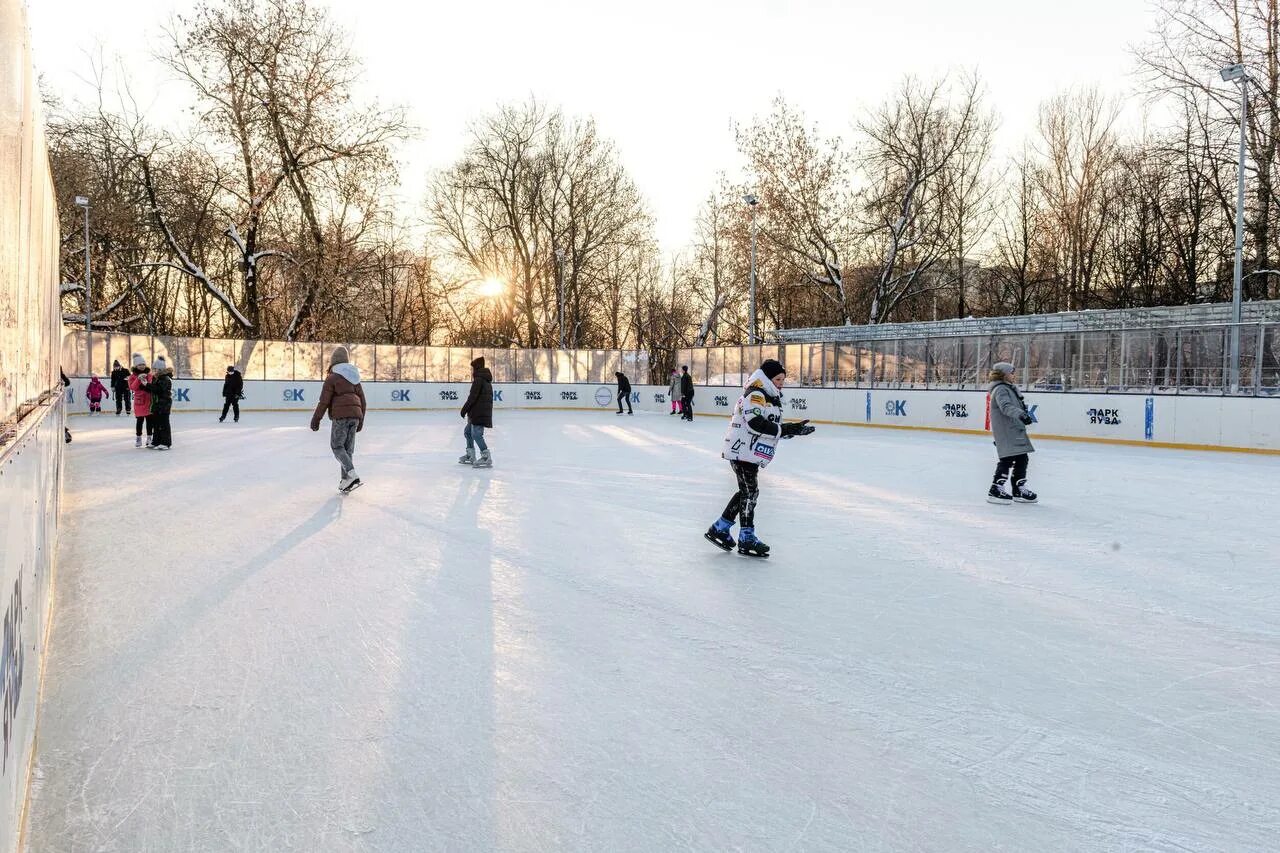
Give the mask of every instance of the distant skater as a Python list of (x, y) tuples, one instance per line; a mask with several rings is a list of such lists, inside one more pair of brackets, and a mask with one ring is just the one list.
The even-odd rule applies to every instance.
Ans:
[(130, 371), (122, 366), (117, 359), (113, 364), (113, 368), (110, 378), (110, 387), (116, 401), (116, 415), (120, 417), (122, 413), (131, 414), (131, 394), (128, 382)]
[(100, 380), (97, 375), (93, 375), (85, 393), (89, 406), (90, 414), (101, 414), (101, 401), (110, 395), (106, 386)]
[(630, 398), (631, 388), (628, 378), (621, 372), (616, 372), (617, 384), (618, 390), (617, 395), (618, 409), (617, 414), (622, 416), (623, 412), (622, 406), (625, 399), (627, 406), (627, 415), (633, 415)]
[(243, 398), (243, 377), (233, 364), (228, 367), (222, 390), (222, 395), (224, 399), (224, 404), (219, 422), (224, 422), (229, 409), (233, 411), (234, 422), (238, 422), (240, 414), (239, 400)]
[[(1034, 420), (1015, 384), (1016, 374), (1014, 365), (1008, 361), (994, 364), (989, 376), (990, 420), (998, 461), (987, 498), (989, 503), (1005, 505), (1013, 503), (1036, 503), (1039, 497), (1027, 487), (1027, 472), (1030, 453), (1035, 451), (1026, 430)], [(1013, 488), (1007, 491), (1005, 487), (1011, 482)]]
[[(493, 428), (492, 414), (493, 406), (492, 373), (485, 365), (484, 357), (479, 357), (471, 362), (473, 370), (473, 378), (468, 397), (461, 410), (461, 416), (468, 420), (464, 430), (466, 445), (466, 453), (458, 460), (460, 464), (470, 465), (476, 468), (492, 468), (492, 460), (484, 435), (485, 430)], [(479, 458), (474, 453), (478, 446), (480, 453)]]
[(153, 421), (151, 415), (151, 396), (143, 386), (148, 380), (149, 370), (144, 357), (136, 352), (132, 358), (131, 374), (128, 380), (128, 386), (133, 396), (135, 423), (135, 447), (139, 448), (143, 447), (143, 432), (145, 426), (146, 440), (146, 447), (153, 447)]
[(675, 415), (681, 413), (681, 377), (679, 371), (673, 368), (671, 372), (668, 393), (671, 405), (670, 415)]
[(682, 420), (693, 422), (693, 401), (695, 390), (692, 376), (689, 374), (687, 365), (682, 366), (682, 373), (680, 377), (681, 403), (681, 410)]
[(347, 348), (338, 345), (331, 355), (329, 369), (318, 403), (313, 413), (310, 426), (312, 431), (318, 431), (322, 417), (327, 413), (331, 421), (330, 447), (334, 456), (340, 464), (339, 492), (346, 494), (361, 486), (362, 482), (354, 468), (355, 435), (362, 430), (367, 406), (358, 368), (350, 363)]
[(159, 451), (169, 451), (172, 447), (172, 436), (170, 420), (173, 400), (172, 382), (173, 372), (164, 357), (160, 356), (153, 362), (150, 376), (140, 386), (151, 396), (151, 406), (152, 442), (150, 446)]
[[(739, 554), (767, 558), (771, 548), (755, 535), (754, 512), (759, 495), (758, 473), (773, 460), (779, 440), (812, 434), (816, 429), (806, 421), (782, 423), (782, 390), (786, 377), (784, 367), (776, 360), (768, 359), (750, 376), (736, 405), (724, 442), (722, 457), (729, 461), (739, 487), (720, 516), (706, 532), (705, 537), (727, 552), (736, 544)], [(735, 544), (731, 531), (736, 520), (741, 524), (739, 538)]]

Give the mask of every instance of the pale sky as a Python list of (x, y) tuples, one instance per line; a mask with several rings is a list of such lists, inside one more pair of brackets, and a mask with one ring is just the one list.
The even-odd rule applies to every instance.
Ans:
[[(590, 114), (618, 145), (624, 162), (650, 203), (664, 250), (678, 250), (689, 240), (698, 203), (713, 189), (719, 170), (733, 174), (738, 164), (732, 124), (766, 113), (773, 97), (780, 92), (829, 134), (848, 134), (858, 112), (882, 99), (907, 72), (929, 77), (953, 68), (977, 68), (1003, 121), (999, 140), (1004, 152), (1013, 151), (1033, 131), (1039, 103), (1068, 86), (1097, 83), (1110, 93), (1127, 94), (1134, 90), (1132, 46), (1146, 39), (1155, 19), (1148, 0), (916, 0), (909, 2), (850, 0), (647, 0), (626, 4), (596, 0), (475, 0), (446, 3), (405, 0), (327, 0), (334, 17), (351, 34), (355, 51), (367, 63), (363, 95), (405, 106), (423, 135), (400, 150), (405, 211), (416, 214), (429, 171), (453, 161), (462, 151), (468, 121), (499, 103), (536, 97), (575, 114)], [(192, 8), (192, 0), (28, 0), (36, 67), (57, 92), (89, 94), (80, 79), (97, 44), (132, 71), (134, 88), (160, 125), (186, 94), (149, 56), (160, 44), (158, 28), (174, 12)]]

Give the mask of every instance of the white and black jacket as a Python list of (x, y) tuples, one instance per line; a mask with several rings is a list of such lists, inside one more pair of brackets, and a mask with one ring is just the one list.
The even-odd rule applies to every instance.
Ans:
[(782, 432), (782, 405), (781, 394), (773, 383), (760, 370), (756, 370), (748, 380), (736, 405), (724, 443), (722, 457), (731, 461), (742, 461), (765, 467), (773, 460)]

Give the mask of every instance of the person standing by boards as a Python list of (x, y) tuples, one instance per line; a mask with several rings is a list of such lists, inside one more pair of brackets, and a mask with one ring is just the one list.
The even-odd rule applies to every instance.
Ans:
[[(467, 450), (458, 460), (460, 464), (469, 465), (475, 468), (492, 468), (491, 455), (484, 437), (484, 430), (493, 428), (492, 414), (493, 406), (492, 373), (485, 365), (485, 358), (479, 357), (471, 362), (473, 370), (473, 380), (468, 396), (461, 410), (462, 417), (468, 421), (463, 431)], [(479, 458), (474, 454), (477, 446), (481, 452)]]
[(695, 390), (692, 376), (689, 374), (687, 365), (681, 367), (682, 371), (680, 378), (681, 404), (681, 410), (682, 420), (689, 421), (693, 421), (693, 401)]
[(229, 410), (234, 412), (234, 422), (238, 422), (240, 414), (239, 400), (243, 398), (243, 376), (234, 365), (228, 365), (222, 393), (224, 404), (219, 422), (224, 422)]
[[(778, 440), (813, 434), (815, 428), (806, 420), (789, 423), (782, 423), (782, 389), (786, 379), (785, 368), (777, 361), (769, 358), (750, 376), (735, 407), (723, 445), (722, 457), (728, 460), (736, 478), (738, 488), (721, 515), (706, 532), (705, 538), (728, 552), (736, 545), (739, 554), (767, 558), (771, 548), (755, 535), (754, 512), (759, 496), (758, 474), (774, 459)], [(742, 524), (736, 544), (730, 531), (737, 520)]]
[[(994, 364), (989, 375), (989, 402), (991, 427), (998, 460), (987, 500), (992, 504), (1005, 505), (1013, 503), (1037, 503), (1038, 495), (1027, 487), (1027, 472), (1030, 453), (1035, 451), (1027, 433), (1028, 426), (1035, 422), (1015, 384), (1016, 374), (1014, 365), (1008, 361)], [(1012, 481), (1012, 491), (1007, 491), (1005, 487)]]
[(624, 373), (616, 371), (617, 387), (618, 416), (623, 414), (623, 402), (626, 401), (628, 415), (633, 415), (630, 398), (631, 392), (631, 387), (628, 379)]
[(350, 363), (347, 348), (338, 345), (331, 355), (329, 369), (319, 400), (311, 418), (310, 427), (312, 431), (319, 431), (321, 419), (327, 412), (331, 421), (330, 445), (332, 453), (340, 465), (339, 493), (347, 494), (361, 486), (362, 482), (354, 468), (355, 435), (363, 429), (367, 406), (358, 368)]
[(131, 413), (131, 394), (128, 382), (130, 371), (124, 368), (117, 359), (113, 364), (113, 368), (110, 378), (110, 386), (116, 402), (116, 415), (120, 416), (122, 412), (127, 414)]
[(681, 412), (681, 375), (679, 371), (673, 368), (671, 372), (668, 392), (668, 396), (670, 400), (671, 408), (670, 414), (675, 415)]

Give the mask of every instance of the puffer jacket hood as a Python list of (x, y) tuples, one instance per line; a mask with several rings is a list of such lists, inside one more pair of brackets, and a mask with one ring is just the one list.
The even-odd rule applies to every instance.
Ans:
[(359, 385), (361, 382), (361, 376), (359, 370), (355, 365), (348, 362), (335, 363), (332, 367), (332, 371), (340, 375), (353, 385)]

